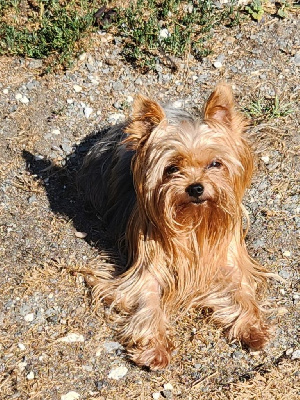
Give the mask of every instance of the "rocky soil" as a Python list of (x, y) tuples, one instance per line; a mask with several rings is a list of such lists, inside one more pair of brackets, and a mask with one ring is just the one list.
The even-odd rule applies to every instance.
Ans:
[[(260, 23), (248, 21), (235, 28), (221, 28), (214, 34), (213, 53), (199, 63), (191, 57), (176, 61), (177, 69), (175, 73), (158, 63), (155, 71), (143, 75), (122, 60), (120, 40), (102, 32), (93, 35), (90, 49), (80, 56), (73, 68), (64, 73), (41, 75), (42, 61), (1, 57), (0, 62), (0, 232), (1, 236), (0, 253), (1, 284), (0, 295), (0, 399), (92, 399), (98, 400), (149, 399), (300, 399), (299, 361), (300, 357), (299, 330), (300, 293), (299, 252), (300, 203), (299, 188), (299, 69), (300, 63), (299, 14), (291, 12), (287, 19), (280, 20), (267, 14)], [(271, 271), (280, 275), (283, 281), (270, 280), (266, 295), (269, 318), (274, 327), (274, 336), (264, 351), (250, 352), (242, 348), (238, 342), (228, 343), (221, 331), (208, 322), (205, 316), (194, 311), (177, 322), (176, 350), (170, 367), (161, 372), (149, 372), (130, 363), (121, 345), (116, 341), (102, 309), (96, 310), (92, 302), (91, 293), (79, 271), (97, 257), (101, 260), (110, 246), (105, 234), (105, 230), (97, 216), (86, 213), (77, 192), (74, 178), (82, 157), (93, 141), (93, 136), (127, 117), (135, 94), (143, 93), (162, 103), (175, 102), (196, 113), (200, 113), (203, 102), (220, 79), (232, 83), (239, 106), (245, 109), (261, 96), (272, 99), (277, 95), (282, 105), (293, 111), (287, 116), (258, 116), (248, 135), (256, 154), (256, 175), (244, 201), (252, 219), (247, 241), (250, 254)]]

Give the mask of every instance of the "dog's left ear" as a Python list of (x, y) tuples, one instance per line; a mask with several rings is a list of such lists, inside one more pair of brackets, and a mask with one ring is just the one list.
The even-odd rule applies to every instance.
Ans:
[(160, 123), (165, 118), (165, 114), (161, 106), (155, 102), (141, 95), (137, 95), (133, 104), (133, 108), (132, 115), (127, 126), (126, 125), (125, 132), (129, 135), (124, 141), (129, 148), (135, 150), (144, 144), (148, 138), (150, 134)]
[(204, 116), (205, 120), (209, 120), (218, 122), (227, 126), (233, 131), (239, 134), (247, 124), (245, 119), (242, 114), (235, 110), (235, 106), (234, 99), (231, 87), (227, 84), (221, 82), (215, 89), (208, 99), (204, 109)]

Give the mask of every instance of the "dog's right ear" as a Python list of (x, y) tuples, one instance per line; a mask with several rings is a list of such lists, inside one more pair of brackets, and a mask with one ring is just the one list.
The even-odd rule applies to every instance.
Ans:
[(132, 115), (124, 131), (128, 134), (127, 138), (124, 141), (128, 148), (135, 150), (144, 144), (148, 138), (151, 132), (159, 125), (161, 121), (165, 119), (165, 114), (161, 106), (155, 102), (139, 94), (136, 97), (133, 104), (133, 108)]

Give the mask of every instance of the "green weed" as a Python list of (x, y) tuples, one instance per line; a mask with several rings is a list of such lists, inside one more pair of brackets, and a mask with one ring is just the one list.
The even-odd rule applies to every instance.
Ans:
[[(14, 0), (6, 1), (0, 0), (0, 54), (24, 56), (41, 59), (49, 59), (51, 65), (61, 65), (65, 67), (71, 63), (72, 59), (76, 53), (78, 42), (83, 36), (93, 25), (93, 13), (90, 9), (91, 1), (70, 1), (64, 3), (58, 0), (41, 0), (26, 2), (19, 0)], [(28, 6), (24, 9), (24, 3)]]
[(188, 1), (170, 0), (139, 0), (131, 2), (127, 8), (117, 8), (115, 14), (108, 20), (104, 18), (101, 28), (125, 39), (123, 54), (127, 60), (144, 69), (153, 68), (158, 59), (162, 60), (166, 55), (180, 57), (188, 53), (192, 54), (196, 59), (200, 59), (210, 53), (210, 47), (206, 44), (212, 36), (213, 28), (220, 25), (232, 25), (238, 22), (239, 13), (235, 11), (233, 6), (235, 2), (219, 10), (213, 1), (209, 0)]
[(272, 119), (280, 118), (285, 117), (293, 113), (293, 108), (291, 104), (284, 102), (276, 95), (275, 97), (269, 98), (262, 96), (252, 100), (249, 106), (244, 109), (245, 114), (252, 119), (255, 124), (260, 124), (258, 123), (266, 122)]

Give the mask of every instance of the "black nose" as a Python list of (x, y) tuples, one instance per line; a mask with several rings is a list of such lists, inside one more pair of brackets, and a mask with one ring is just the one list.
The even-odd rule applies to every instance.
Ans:
[(204, 190), (204, 188), (202, 184), (200, 183), (194, 183), (186, 188), (186, 192), (192, 197), (198, 198), (199, 197), (203, 194)]

